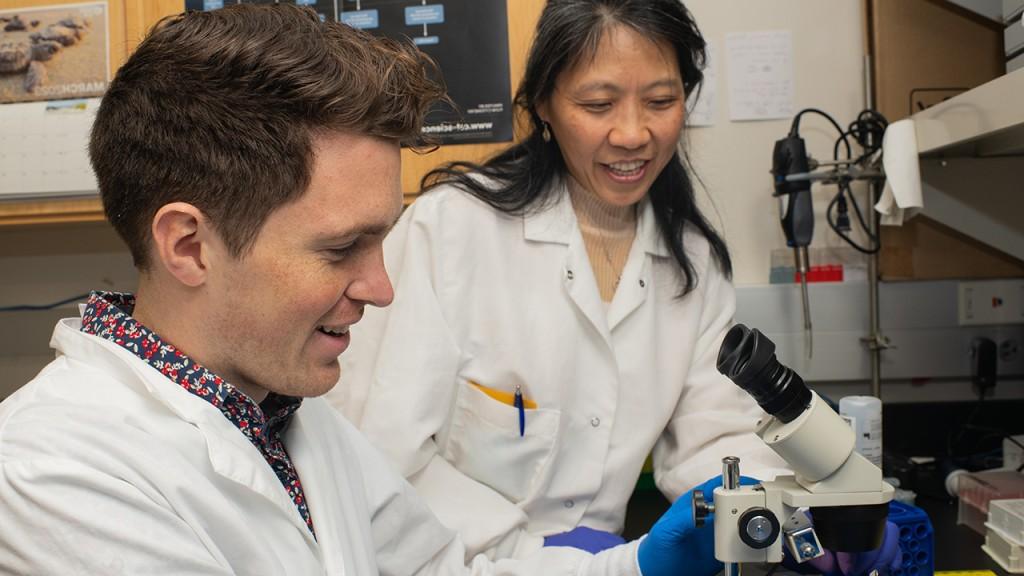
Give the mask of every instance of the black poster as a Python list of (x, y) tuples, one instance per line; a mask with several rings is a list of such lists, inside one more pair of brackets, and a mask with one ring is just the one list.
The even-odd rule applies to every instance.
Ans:
[(229, 4), (238, 4), (242, 3), (253, 4), (261, 4), (290, 3), (313, 8), (318, 14), (323, 22), (324, 21), (336, 19), (338, 10), (335, 5), (341, 0), (185, 0), (185, 9), (199, 11), (219, 9)]
[[(323, 19), (332, 18), (375, 34), (398, 39), (409, 39), (437, 62), (449, 95), (458, 109), (439, 107), (429, 112), (423, 132), (441, 144), (503, 142), (513, 140), (506, 0), (290, 0), (297, 4), (311, 6)], [(271, 3), (276, 0), (186, 0), (187, 9), (211, 10), (222, 7), (226, 3)]]
[(339, 0), (340, 20), (353, 26), (378, 34), (394, 38), (409, 38), (437, 62), (450, 97), (456, 103), (457, 111), (437, 109), (429, 114), (423, 131), (445, 144), (458, 143), (502, 142), (512, 140), (512, 117), (506, 0)]

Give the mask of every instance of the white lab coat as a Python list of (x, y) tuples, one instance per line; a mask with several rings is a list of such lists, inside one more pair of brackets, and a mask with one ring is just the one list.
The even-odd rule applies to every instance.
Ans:
[[(542, 536), (584, 525), (606, 531), (621, 532), (626, 506), (647, 455), (653, 450), (656, 483), (672, 499), (721, 471), (721, 457), (740, 456), (744, 473), (770, 479), (786, 465), (751, 432), (762, 411), (748, 395), (716, 371), (716, 357), (734, 313), (734, 289), (712, 260), (704, 237), (688, 231), (683, 239), (699, 278), (697, 289), (681, 299), (678, 266), (659, 236), (649, 203), (639, 209), (636, 235), (615, 296), (608, 307), (601, 300), (568, 194), (563, 189), (549, 208), (520, 218), (502, 214), (458, 189), (446, 186), (423, 195), (408, 209), (385, 242), (385, 262), (395, 286), (395, 301), (387, 309), (367, 309), (363, 322), (353, 327), (352, 347), (342, 357), (342, 384), (327, 397), (389, 455), (445, 524), (460, 531), (470, 553), (485, 552), (493, 557), (522, 556), (542, 546)], [(526, 411), (525, 436), (520, 437), (517, 410), (468, 385), (469, 381), (510, 393), (517, 387), (539, 407)]]
[(280, 482), (256, 448), (212, 405), (188, 392), (127, 351), (106, 340), (80, 332), (78, 318), (59, 322), (52, 343), (61, 355), (26, 386), (0, 404), (0, 574), (205, 574), (280, 575), (545, 574), (637, 574), (634, 543), (595, 557), (569, 548), (547, 549), (525, 561), (492, 563), (480, 555), (467, 568), (462, 544), (452, 532), (442, 527), (410, 488), (360, 435), (320, 398), (306, 399), (295, 415), (283, 439), (300, 476), (317, 533), (315, 541)]

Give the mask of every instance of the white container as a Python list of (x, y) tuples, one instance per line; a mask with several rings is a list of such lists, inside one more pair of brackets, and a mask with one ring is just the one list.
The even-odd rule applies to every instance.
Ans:
[(1024, 19), (1020, 19), (1006, 26), (1004, 30), (1004, 47), (1007, 58), (1012, 54), (1014, 54), (1024, 47)]
[(840, 399), (839, 404), (839, 414), (849, 423), (855, 434), (855, 444), (854, 449), (878, 468), (882, 468), (882, 407), (880, 399), (872, 396), (847, 396)]
[(989, 501), (988, 524), (995, 528), (1006, 537), (1020, 545), (1024, 542), (1024, 499), (1004, 499)]
[(1004, 23), (1010, 24), (1024, 8), (1024, 0), (1002, 0), (1002, 11)]
[(1005, 437), (1002, 442), (1003, 458), (1003, 469), (1017, 470), (1020, 467), (1024, 467), (1024, 434)]
[(1018, 574), (1024, 573), (1024, 558), (1021, 545), (1008, 537), (989, 523), (986, 524), (985, 544), (982, 545), (982, 549), (1007, 572)]
[(1021, 54), (1012, 59), (1007, 61), (1006, 65), (1008, 73), (1024, 67), (1024, 53)]

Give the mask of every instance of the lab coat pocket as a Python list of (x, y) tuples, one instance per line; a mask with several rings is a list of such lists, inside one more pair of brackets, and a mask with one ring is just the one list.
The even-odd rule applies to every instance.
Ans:
[(524, 430), (521, 437), (519, 423), (519, 409), (495, 399), (471, 384), (464, 382), (460, 384), (444, 457), (466, 475), (492, 488), (513, 502), (520, 502), (530, 494), (533, 484), (550, 457), (559, 427), (560, 411), (548, 409), (526, 409)]

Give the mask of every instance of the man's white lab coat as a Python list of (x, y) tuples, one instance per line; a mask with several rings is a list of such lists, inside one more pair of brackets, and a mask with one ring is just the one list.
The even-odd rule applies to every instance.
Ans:
[[(635, 239), (612, 303), (602, 303), (568, 193), (560, 189), (552, 206), (521, 218), (507, 215), (450, 186), (423, 194), (407, 211), (385, 241), (386, 266), (395, 286), (395, 302), (386, 309), (367, 309), (363, 321), (352, 328), (353, 344), (342, 357), (341, 383), (327, 397), (395, 462), (445, 524), (458, 530), (471, 551), (502, 557), (526, 555), (541, 546), (542, 537), (581, 525), (612, 532), (622, 530), (626, 505), (651, 447), (659, 489), (673, 499), (721, 471), (722, 456), (741, 456), (744, 472), (769, 479), (786, 466), (752, 431), (762, 411), (748, 395), (716, 371), (716, 358), (735, 309), (734, 289), (711, 259), (709, 245), (701, 235), (688, 231), (683, 240), (699, 279), (696, 289), (680, 299), (680, 269), (659, 235), (650, 203), (640, 204)], [(470, 382), (501, 391), (509, 399), (517, 386), (538, 408), (525, 411), (525, 432), (520, 436), (517, 408), (484, 393)]]
[(191, 574), (288, 575), (539, 574), (637, 574), (635, 542), (595, 557), (570, 548), (546, 549), (524, 561), (492, 563), (481, 555), (466, 561), (464, 547), (453, 532), (442, 527), (410, 487), (370, 445), (321, 398), (306, 399), (282, 437), (302, 481), (318, 538), (314, 539), (278, 479), (259, 452), (214, 406), (184, 390), (128, 351), (108, 341), (80, 332), (78, 318), (59, 322), (51, 342), (60, 355), (39, 376), (0, 405), (0, 574)]

